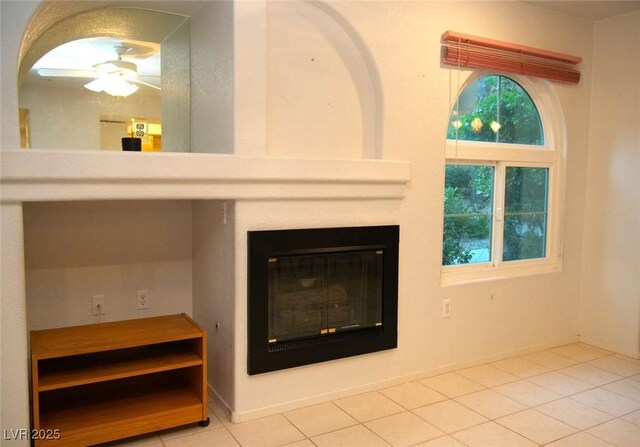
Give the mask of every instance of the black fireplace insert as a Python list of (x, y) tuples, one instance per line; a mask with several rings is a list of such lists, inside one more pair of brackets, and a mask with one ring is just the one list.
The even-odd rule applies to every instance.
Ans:
[(264, 231), (248, 232), (248, 373), (255, 374), (390, 349), (397, 347), (398, 226), (359, 227)]

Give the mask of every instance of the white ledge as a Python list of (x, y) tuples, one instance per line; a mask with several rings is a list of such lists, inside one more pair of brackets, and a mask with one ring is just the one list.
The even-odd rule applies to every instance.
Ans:
[(401, 199), (405, 194), (406, 185), (410, 180), (410, 163), (402, 161), (370, 160), (337, 160), (260, 157), (246, 157), (231, 155), (191, 153), (170, 153), (31, 150), (1, 150), (0, 177), (2, 202), (73, 200), (150, 199), (245, 199), (250, 200), (285, 199)]

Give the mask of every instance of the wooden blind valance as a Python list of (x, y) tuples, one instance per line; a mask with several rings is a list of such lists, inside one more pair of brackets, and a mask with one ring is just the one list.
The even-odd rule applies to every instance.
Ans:
[(442, 36), (442, 57), (444, 63), (458, 67), (487, 68), (512, 73), (534, 76), (564, 83), (577, 84), (580, 80), (579, 64), (583, 61), (581, 57), (573, 56), (511, 43), (447, 31)]

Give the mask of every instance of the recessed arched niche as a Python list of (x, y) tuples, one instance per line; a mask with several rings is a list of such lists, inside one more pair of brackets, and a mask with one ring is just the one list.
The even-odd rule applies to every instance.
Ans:
[(268, 2), (267, 7), (269, 28), (267, 76), (269, 97), (268, 106), (268, 153), (277, 156), (339, 159), (346, 158), (382, 158), (382, 136), (384, 111), (382, 85), (376, 64), (367, 45), (352, 24), (336, 9), (322, 2), (304, 1), (300, 2)]
[[(190, 80), (189, 16), (137, 8), (103, 8), (69, 15), (60, 19), (34, 38), (30, 33), (25, 33), (19, 69), (19, 101), (21, 125), (21, 146), (34, 149), (123, 150), (122, 137), (139, 140), (140, 149), (150, 151), (189, 151), (190, 147)], [(39, 15), (35, 15), (31, 23), (36, 28)]]

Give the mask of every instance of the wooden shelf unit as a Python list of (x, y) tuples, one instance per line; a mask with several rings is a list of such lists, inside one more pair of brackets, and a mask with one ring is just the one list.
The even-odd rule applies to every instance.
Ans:
[(35, 446), (88, 446), (191, 423), (208, 424), (206, 332), (185, 314), (175, 315), (31, 332), (32, 390), (33, 427), (37, 434), (59, 430), (60, 438), (35, 440)]

